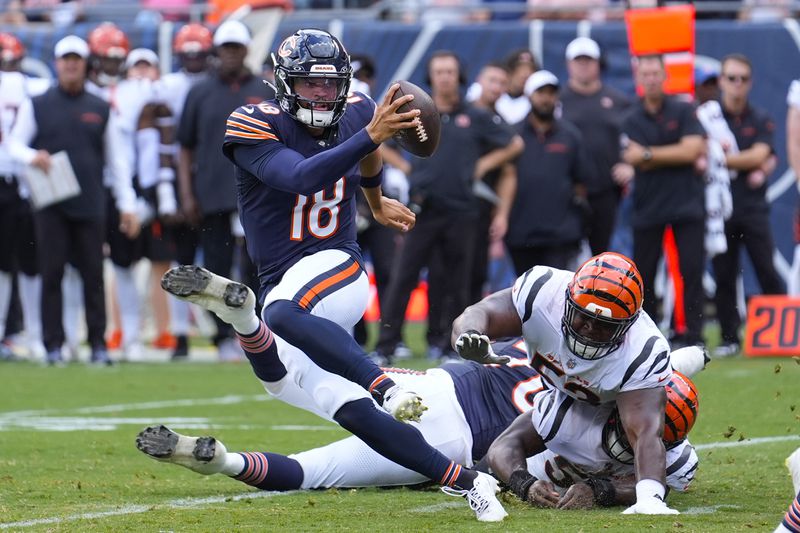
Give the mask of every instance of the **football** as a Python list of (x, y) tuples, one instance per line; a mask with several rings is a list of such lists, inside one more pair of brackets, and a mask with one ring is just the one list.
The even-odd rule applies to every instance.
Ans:
[(438, 146), (441, 126), (439, 113), (432, 99), (423, 89), (408, 81), (400, 80), (392, 83), (398, 83), (400, 86), (394, 95), (392, 101), (407, 94), (414, 94), (414, 100), (399, 107), (397, 112), (404, 113), (418, 108), (421, 112), (419, 117), (421, 124), (416, 128), (402, 130), (395, 134), (394, 138), (400, 146), (412, 154), (419, 157), (428, 157), (432, 155)]

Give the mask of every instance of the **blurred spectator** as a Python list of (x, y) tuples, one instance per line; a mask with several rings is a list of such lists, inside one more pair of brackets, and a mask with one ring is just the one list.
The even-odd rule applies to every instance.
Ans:
[[(227, 277), (231, 277), (237, 233), (241, 231), (237, 211), (237, 198), (235, 178), (230, 162), (225, 158), (220, 148), (225, 134), (225, 125), (231, 110), (246, 104), (257, 104), (272, 96), (266, 85), (246, 68), (244, 62), (251, 40), (249, 29), (240, 21), (225, 21), (214, 33), (213, 42), (219, 61), (218, 67), (213, 75), (193, 86), (187, 95), (178, 130), (178, 140), (181, 144), (178, 172), (181, 208), (188, 223), (199, 228), (204, 266), (214, 272)], [(232, 334), (231, 326), (214, 316), (218, 331), (214, 339), (221, 360), (237, 359), (243, 354)]]
[(560, 0), (527, 0), (528, 6), (527, 18), (532, 19), (588, 20), (595, 22), (601, 22), (605, 20), (606, 10), (609, 4), (609, 0), (575, 0), (572, 2), (566, 3)]
[(11, 25), (22, 25), (27, 23), (27, 18), (22, 9), (23, 4), (21, 0), (9, 0), (0, 2), (0, 24)]
[(207, 15), (206, 20), (209, 24), (218, 24), (236, 11), (243, 8), (248, 9), (273, 8), (280, 8), (290, 10), (293, 6), (292, 0), (210, 0), (210, 10)]
[(779, 22), (791, 16), (791, 0), (744, 0), (742, 9), (739, 14), (739, 19), (748, 20), (754, 22)]
[(71, 34), (59, 41), (55, 47), (56, 68), (58, 84), (43, 94), (25, 102), (21, 108), (11, 134), (9, 149), (17, 160), (49, 172), (51, 154), (65, 150), (82, 190), (79, 195), (44, 208), (35, 213), (37, 242), (48, 244), (39, 247), (39, 264), (42, 277), (42, 317), (44, 338), (48, 362), (55, 365), (62, 361), (61, 351), (63, 342), (61, 278), (69, 255), (72, 250), (83, 281), (91, 362), (110, 365), (104, 337), (106, 322), (103, 274), (103, 244), (105, 209), (103, 179), (103, 169), (106, 162), (113, 171), (115, 196), (120, 213), (120, 230), (132, 237), (139, 232), (139, 223), (135, 214), (135, 194), (130, 182), (130, 169), (125, 167), (126, 158), (120, 155), (118, 142), (114, 135), (113, 115), (108, 104), (85, 90), (87, 60), (89, 56), (89, 48), (86, 42)]
[[(787, 96), (788, 109), (787, 114), (787, 155), (789, 164), (797, 179), (798, 191), (800, 191), (800, 80), (794, 80), (790, 86)], [(788, 294), (795, 296), (800, 296), (800, 202), (795, 212), (794, 227), (795, 249), (788, 287)]]
[(719, 99), (719, 70), (709, 65), (703, 65), (695, 64), (694, 72), (695, 94), (695, 100), (699, 106), (709, 101)]
[(665, 229), (670, 226), (675, 236), (680, 259), (680, 271), (684, 284), (684, 300), (687, 331), (684, 336), (672, 338), (673, 347), (702, 343), (703, 310), (702, 276), (705, 262), (704, 243), (705, 224), (704, 179), (695, 169), (695, 164), (704, 152), (704, 130), (695, 116), (692, 105), (666, 95), (663, 89), (666, 73), (662, 56), (641, 56), (636, 63), (636, 82), (642, 89), (642, 98), (627, 112), (621, 130), (627, 138), (623, 140), (623, 161), (635, 167), (632, 226), (634, 233), (634, 259), (643, 277), (644, 287), (644, 308), (655, 321), (659, 315), (655, 289), (655, 278), (662, 252), (662, 242)]
[(511, 53), (505, 60), (509, 73), (509, 81), (507, 93), (500, 96), (495, 105), (497, 113), (510, 125), (517, 124), (527, 116), (530, 110), (530, 100), (524, 93), (524, 88), (526, 81), (538, 68), (533, 55), (528, 49), (520, 49)]
[[(487, 280), (490, 241), (502, 241), (508, 229), (508, 221), (517, 185), (516, 167), (512, 164), (508, 163), (502, 167), (486, 174), (480, 182), (476, 182), (476, 194), (479, 198), (480, 208), (475, 252), (468, 299), (469, 305), (483, 299), (483, 288)], [(474, 106), (492, 113), (494, 122), (506, 125), (505, 121), (497, 114), (495, 106), (498, 99), (507, 91), (509, 74), (505, 64), (498, 62), (490, 62), (482, 68), (477, 78), (477, 83), (480, 89), (478, 98), (472, 102)]]
[(602, 56), (599, 46), (595, 41), (586, 37), (579, 37), (570, 42), (565, 52), (569, 77), (567, 85), (561, 92), (562, 117), (576, 126), (581, 133), (587, 159), (586, 175), (582, 177), (587, 189), (589, 207), (587, 224), (589, 244), (593, 255), (608, 251), (616, 221), (618, 206), (624, 187), (633, 176), (633, 167), (620, 161), (620, 137), (622, 117), (631, 104), (630, 99), (620, 92), (603, 84), (601, 77)]
[(54, 26), (63, 28), (69, 26), (74, 23), (83, 18), (82, 0), (23, 0), (22, 6), (29, 22), (51, 22)]
[(510, 216), (506, 243), (518, 276), (536, 265), (544, 265), (566, 270), (577, 254), (580, 242), (584, 236), (584, 221), (586, 202), (586, 189), (583, 177), (586, 173), (587, 163), (580, 132), (571, 124), (554, 116), (559, 99), (559, 81), (550, 71), (541, 70), (531, 75), (525, 86), (525, 92), (531, 100), (531, 112), (526, 120), (517, 126), (526, 148), (516, 162), (518, 178), (517, 190)]
[[(726, 0), (724, 3), (735, 7), (722, 10), (716, 6), (721, 2), (718, 0), (692, 0), (692, 2), (696, 8), (696, 19), (712, 19), (716, 20), (723, 19), (736, 19), (739, 14), (739, 9), (737, 9), (736, 4), (741, 4), (743, 0)], [(707, 9), (706, 4), (710, 4)]]
[(151, 10), (159, 13), (164, 20), (175, 21), (184, 21), (189, 20), (190, 10), (193, 4), (193, 0), (141, 0), (141, 5), (142, 9)]
[[(209, 29), (199, 23), (191, 23), (181, 27), (173, 39), (173, 51), (180, 65), (177, 72), (167, 74), (160, 79), (161, 93), (169, 109), (172, 120), (163, 120), (161, 128), (175, 130), (179, 124), (188, 92), (193, 86), (207, 80), (213, 46), (213, 37)], [(170, 298), (171, 331), (175, 338), (175, 345), (172, 355), (173, 360), (185, 359), (189, 354), (188, 336), (190, 327), (190, 313), (188, 303), (176, 298)], [(172, 226), (176, 249), (176, 259), (179, 264), (194, 264), (199, 236), (195, 228), (188, 224), (180, 212)], [(180, 147), (175, 143), (174, 154)]]
[(442, 129), (438, 149), (430, 158), (413, 158), (409, 178), (412, 204), (417, 213), (416, 226), (409, 232), (394, 264), (388, 289), (376, 352), (386, 359), (400, 340), (409, 296), (418, 283), (420, 272), (438, 251), (444, 267), (444, 275), (428, 279), (430, 289), (449, 298), (446, 302), (430, 302), (428, 330), (429, 357), (436, 358), (449, 349), (450, 323), (466, 305), (467, 292), (474, 251), (478, 209), (472, 186), (473, 182), (517, 156), (522, 149), (522, 141), (501, 124), (497, 124), (489, 113), (461, 101), (460, 86), (465, 83), (463, 69), (456, 55), (449, 51), (436, 51), (430, 58), (426, 67), (432, 97), (441, 115)]
[[(481, 0), (481, 4), (486, 7), (473, 12), (471, 16), (471, 20), (483, 22), (493, 20), (517, 20), (525, 17), (527, 0)], [(494, 4), (502, 4), (497, 6)]]
[(739, 333), (741, 322), (740, 311), (736, 305), (737, 281), (742, 271), (740, 264), (740, 247), (744, 244), (764, 294), (785, 294), (785, 286), (773, 263), (775, 247), (770, 224), (769, 205), (766, 196), (768, 177), (776, 165), (771, 162), (774, 126), (772, 119), (763, 111), (751, 105), (747, 99), (752, 87), (752, 67), (748, 57), (734, 53), (722, 59), (720, 80), (722, 113), (733, 136), (726, 148), (726, 163), (728, 168), (736, 173), (731, 185), (733, 204), (733, 214), (725, 224), (727, 251), (712, 258), (717, 287), (715, 299), (722, 337), (720, 345), (714, 351), (714, 356), (723, 357), (737, 354), (740, 346)]

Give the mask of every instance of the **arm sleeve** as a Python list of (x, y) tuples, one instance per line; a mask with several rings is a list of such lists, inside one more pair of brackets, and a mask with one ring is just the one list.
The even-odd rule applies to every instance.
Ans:
[(38, 152), (30, 146), (38, 131), (31, 99), (26, 99), (21, 105), (16, 116), (15, 122), (9, 134), (7, 146), (8, 151), (12, 158), (28, 166)]
[(231, 148), (233, 159), (238, 166), (252, 174), (268, 186), (287, 192), (305, 195), (311, 195), (336, 181), (344, 175), (364, 157), (376, 149), (378, 145), (373, 143), (366, 130), (362, 129), (352, 137), (337, 146), (308, 158), (293, 150), (277, 140), (266, 141), (255, 145), (235, 144)]
[(132, 185), (132, 170), (131, 163), (125, 155), (123, 148), (120, 127), (113, 113), (111, 111), (104, 134), (104, 141), (105, 161), (112, 174), (112, 190), (118, 210), (122, 213), (134, 212), (136, 207), (136, 195)]
[(625, 392), (629, 391), (662, 387), (666, 386), (673, 371), (671, 365), (669, 345), (662, 336), (653, 335), (646, 340), (638, 351), (636, 358), (630, 363), (623, 377), (619, 392)]

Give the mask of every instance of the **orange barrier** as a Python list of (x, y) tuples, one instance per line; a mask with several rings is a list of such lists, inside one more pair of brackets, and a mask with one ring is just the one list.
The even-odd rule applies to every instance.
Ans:
[(745, 355), (749, 357), (772, 356), (800, 356), (800, 298), (780, 295), (753, 296), (748, 303), (748, 308), (745, 337)]
[(672, 280), (674, 291), (674, 302), (673, 315), (674, 329), (675, 333), (681, 335), (686, 332), (686, 318), (684, 302), (684, 285), (683, 278), (680, 271), (679, 254), (673, 231), (670, 226), (664, 231), (663, 242), (663, 248), (667, 272)]
[(664, 88), (668, 94), (694, 93), (694, 78), (693, 74), (695, 47), (695, 9), (693, 5), (680, 5), (676, 6), (653, 8), (630, 9), (625, 12), (625, 18), (630, 52), (632, 56), (659, 54), (664, 56), (667, 78)]
[[(412, 291), (406, 311), (405, 321), (423, 321), (427, 320), (428, 312), (427, 281), (421, 281), (416, 288)], [(369, 275), (370, 289), (369, 304), (363, 319), (368, 322), (376, 322), (380, 320), (380, 312), (379, 301), (377, 291), (375, 284), (374, 276), (371, 272)]]

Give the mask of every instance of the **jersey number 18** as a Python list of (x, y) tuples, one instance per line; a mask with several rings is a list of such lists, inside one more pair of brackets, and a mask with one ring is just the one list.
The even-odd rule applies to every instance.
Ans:
[[(344, 198), (345, 178), (340, 178), (333, 187), (332, 198), (327, 198), (325, 190), (316, 192), (309, 202), (309, 197), (304, 195), (298, 195), (292, 212), (291, 231), (290, 239), (294, 241), (301, 241), (304, 237), (304, 230), (306, 226), (309, 233), (319, 239), (324, 239), (329, 237), (337, 231), (339, 223), (340, 204)], [(322, 215), (327, 212), (329, 214), (327, 222), (323, 224)]]

